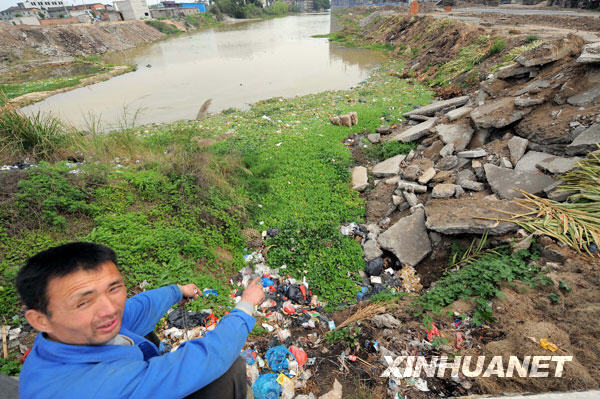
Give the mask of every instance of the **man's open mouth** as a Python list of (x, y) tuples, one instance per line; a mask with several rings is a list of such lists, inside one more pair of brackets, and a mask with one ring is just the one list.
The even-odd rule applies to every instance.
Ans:
[(113, 330), (116, 327), (117, 323), (117, 319), (115, 318), (99, 326), (98, 329), (103, 332), (109, 332)]

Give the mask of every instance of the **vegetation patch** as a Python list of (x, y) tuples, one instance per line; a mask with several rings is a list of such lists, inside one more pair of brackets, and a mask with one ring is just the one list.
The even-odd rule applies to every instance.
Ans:
[(182, 31), (173, 25), (162, 21), (156, 20), (148, 20), (150, 21), (145, 21), (146, 24), (156, 29), (162, 33), (167, 35), (171, 35), (176, 34), (184, 32)]

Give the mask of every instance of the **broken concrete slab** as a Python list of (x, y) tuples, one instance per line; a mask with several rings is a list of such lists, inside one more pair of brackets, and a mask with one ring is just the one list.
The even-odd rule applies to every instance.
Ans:
[(473, 110), (469, 115), (478, 128), (485, 129), (492, 127), (497, 128), (502, 128), (521, 119), (531, 111), (531, 108), (519, 109), (515, 109), (514, 98), (510, 97), (505, 97), (481, 106)]
[(535, 80), (523, 88), (519, 90), (514, 93), (514, 96), (520, 96), (524, 94), (533, 94), (537, 93), (543, 89), (550, 87), (551, 82), (546, 80)]
[(526, 67), (542, 65), (558, 60), (570, 55), (576, 55), (583, 44), (583, 40), (575, 35), (569, 35), (568, 37), (544, 43), (539, 46), (527, 51), (515, 58), (518, 63)]
[(416, 181), (418, 177), (421, 172), (420, 167), (417, 165), (412, 164), (402, 169), (402, 177), (407, 180), (412, 181)]
[(432, 194), (432, 198), (449, 198), (454, 196), (458, 197), (465, 192), (463, 190), (459, 185), (453, 184), (439, 184), (433, 187)]
[(536, 172), (538, 171), (537, 164), (545, 160), (554, 156), (550, 154), (536, 151), (529, 151), (524, 155), (522, 156), (518, 162), (514, 165), (514, 169), (518, 171)]
[(446, 124), (441, 124), (436, 126), (436, 130), (440, 137), (442, 141), (446, 144), (454, 144), (454, 151), (461, 151), (465, 149), (471, 140), (474, 131), (469, 125), (463, 124), (454, 124), (450, 125)]
[(453, 154), (454, 152), (454, 144), (452, 143), (448, 143), (440, 150), (439, 154), (441, 157), (445, 157)]
[(377, 328), (389, 328), (393, 329), (401, 327), (402, 323), (397, 319), (389, 314), (380, 314), (382, 315), (377, 315), (371, 318), (371, 320)]
[(446, 113), (446, 117), (451, 121), (454, 121), (459, 119), (467, 115), (471, 112), (473, 108), (470, 106), (464, 106), (450, 111)]
[(432, 118), (428, 120), (417, 125), (411, 127), (399, 133), (395, 134), (388, 139), (391, 141), (396, 141), (409, 142), (417, 140), (428, 134), (430, 129), (434, 126), (437, 121), (437, 118)]
[(572, 143), (566, 147), (567, 155), (585, 154), (598, 148), (597, 145), (600, 144), (600, 122), (591, 126), (578, 135)]
[(528, 75), (531, 71), (535, 70), (535, 67), (525, 67), (518, 63), (515, 63), (498, 69), (494, 75), (497, 79), (506, 79), (511, 78), (522, 75)]
[(431, 252), (431, 243), (425, 227), (425, 212), (421, 209), (417, 209), (412, 215), (402, 218), (387, 230), (379, 236), (378, 241), (381, 247), (392, 252), (397, 257), (400, 262), (415, 266)]
[(484, 149), (480, 148), (476, 149), (464, 151), (457, 153), (457, 156), (461, 158), (470, 158), (468, 159), (486, 157), (487, 153)]
[(369, 262), (370, 261), (379, 257), (383, 254), (383, 252), (378, 246), (376, 241), (374, 240), (367, 240), (363, 245), (364, 257), (365, 261)]
[(513, 136), (508, 142), (508, 146), (510, 153), (510, 160), (513, 165), (516, 165), (517, 163), (525, 153), (528, 144), (528, 140), (517, 136)]
[(419, 178), (418, 180), (419, 184), (424, 185), (425, 185), (435, 176), (436, 172), (436, 170), (432, 167), (431, 167), (426, 170), (423, 173)]
[(377, 177), (388, 177), (393, 176), (399, 174), (400, 170), (400, 166), (401, 162), (405, 159), (405, 155), (400, 154), (381, 162), (377, 164), (373, 167), (373, 174)]
[(358, 166), (353, 168), (352, 173), (352, 189), (358, 191), (364, 191), (368, 186), (368, 180), (367, 169), (363, 166)]
[(440, 140), (435, 140), (432, 144), (423, 151), (423, 156), (428, 159), (436, 161), (439, 157), (439, 153), (444, 146), (443, 142)]
[(434, 199), (429, 201), (425, 207), (427, 218), (426, 224), (427, 228), (442, 234), (483, 234), (486, 230), (492, 235), (499, 235), (518, 230), (519, 226), (514, 223), (493, 220), (481, 219), (479, 218), (490, 218), (507, 219), (508, 215), (503, 212), (518, 212), (522, 213), (526, 210), (512, 201), (460, 198), (462, 199)]
[(402, 191), (402, 194), (404, 197), (409, 206), (412, 207), (416, 206), (419, 204), (418, 197), (412, 192), (406, 191)]
[(582, 63), (600, 63), (600, 42), (593, 43), (587, 44), (583, 46), (582, 51), (580, 55), (575, 62)]
[(575, 168), (582, 159), (583, 158), (575, 157), (570, 158), (564, 157), (553, 156), (545, 159), (535, 165), (540, 170), (546, 173), (553, 174), (562, 174), (567, 172)]
[(514, 102), (515, 106), (521, 108), (525, 108), (540, 105), (544, 103), (546, 99), (542, 98), (533, 98), (521, 96), (515, 98)]
[(543, 193), (544, 188), (555, 182), (553, 178), (542, 174), (538, 172), (534, 172), (522, 171), (498, 167), (492, 164), (485, 164), (484, 168), (487, 180), (491, 187), (493, 192), (497, 194), (502, 199), (511, 199), (524, 196), (517, 189), (530, 193), (538, 195)]
[(369, 141), (370, 142), (374, 144), (379, 143), (381, 140), (381, 135), (378, 133), (368, 134), (367, 138)]
[(469, 96), (463, 96), (441, 101), (437, 101), (430, 104), (413, 110), (403, 114), (404, 117), (409, 118), (413, 115), (433, 116), (436, 112), (453, 107), (459, 107), (465, 104), (469, 101)]
[(427, 191), (427, 186), (421, 185), (411, 182), (403, 181), (399, 181), (398, 184), (398, 189), (404, 191), (414, 192), (419, 193), (426, 193)]
[(454, 155), (444, 157), (438, 161), (436, 165), (437, 169), (444, 171), (450, 170), (456, 168), (458, 165), (458, 157)]
[(567, 103), (574, 106), (586, 106), (596, 102), (598, 100), (600, 100), (600, 85), (596, 86), (584, 92), (574, 96), (572, 96), (567, 99)]

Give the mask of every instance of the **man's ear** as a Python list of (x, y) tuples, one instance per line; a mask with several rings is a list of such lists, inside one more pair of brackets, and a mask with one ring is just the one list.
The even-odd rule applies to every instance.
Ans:
[(37, 330), (43, 332), (49, 332), (50, 328), (50, 324), (47, 315), (37, 310), (33, 309), (30, 309), (25, 312), (25, 317), (31, 326)]

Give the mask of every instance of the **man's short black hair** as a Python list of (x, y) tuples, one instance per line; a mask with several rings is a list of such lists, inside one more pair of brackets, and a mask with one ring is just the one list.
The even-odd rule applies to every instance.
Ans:
[(22, 300), (27, 307), (48, 314), (48, 307), (49, 299), (47, 293), (47, 289), (50, 279), (58, 277), (62, 277), (79, 270), (95, 270), (102, 264), (109, 261), (117, 264), (116, 254), (112, 249), (99, 244), (83, 242), (75, 242), (47, 249), (30, 258), (25, 265), (19, 272), (16, 279), (16, 286)]

